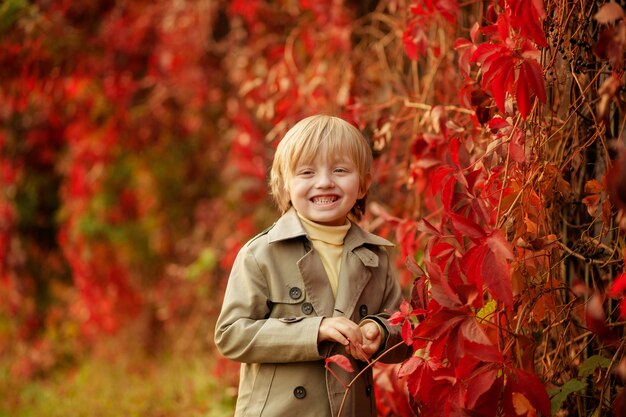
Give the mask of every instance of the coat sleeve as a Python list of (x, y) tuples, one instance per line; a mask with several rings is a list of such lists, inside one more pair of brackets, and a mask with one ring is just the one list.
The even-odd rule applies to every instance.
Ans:
[(216, 323), (215, 336), (215, 343), (221, 354), (232, 360), (248, 363), (280, 363), (318, 360), (322, 358), (318, 350), (317, 340), (319, 327), (323, 317), (270, 318), (268, 278), (264, 274), (248, 245), (239, 252), (232, 269), (227, 286), (221, 311)]
[[(382, 312), (376, 315), (366, 316), (363, 320), (370, 319), (375, 321), (386, 330), (387, 336), (380, 349), (375, 355), (375, 357), (381, 356), (384, 352), (381, 362), (386, 363), (398, 363), (403, 361), (409, 357), (412, 353), (412, 347), (402, 343), (401, 326), (395, 325), (391, 325), (388, 320), (389, 316), (388, 312), (392, 313), (398, 309), (402, 301), (403, 295), (400, 286), (392, 272), (390, 266), (386, 275), (386, 281)], [(387, 353), (388, 349), (394, 349)]]

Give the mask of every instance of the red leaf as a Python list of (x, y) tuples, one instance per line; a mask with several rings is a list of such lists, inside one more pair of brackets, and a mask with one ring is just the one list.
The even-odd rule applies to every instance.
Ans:
[(508, 151), (512, 159), (517, 162), (521, 163), (525, 161), (525, 150), (524, 146), (525, 142), (525, 137), (519, 129), (514, 130), (513, 136), (509, 143)]
[[(496, 55), (495, 58), (490, 56), (483, 65), (483, 76), (481, 84), (483, 88), (492, 89), (496, 76), (505, 71), (509, 71), (514, 67), (515, 61), (507, 48), (505, 51), (500, 50), (503, 55)], [(500, 84), (500, 86), (507, 88), (509, 86)], [(502, 78), (501, 82), (506, 81)]]
[(444, 185), (441, 193), (442, 203), (445, 211), (448, 212), (451, 210), (453, 197), (454, 194), (455, 182), (453, 178), (450, 178)]
[(501, 56), (503, 51), (503, 47), (505, 49), (507, 48), (497, 44), (484, 43), (479, 45), (472, 55), (471, 62), (476, 62), (484, 65), (484, 64), (488, 58), (495, 54), (495, 56)]
[(502, 377), (498, 377), (488, 391), (480, 398), (478, 402), (471, 410), (476, 413), (482, 417), (496, 417), (498, 411), (498, 407), (495, 407), (494, 404), (499, 404), (502, 393), (502, 388), (504, 383)]
[(495, 117), (489, 121), (488, 124), (489, 128), (493, 130), (499, 130), (505, 128), (507, 128), (511, 126), (509, 122), (506, 120), (500, 117)]
[(525, 74), (525, 78), (529, 86), (538, 98), (540, 102), (545, 103), (547, 98), (546, 95), (544, 78), (543, 74), (543, 70), (540, 65), (536, 60), (532, 59), (527, 59), (522, 62), (521, 67), (519, 71)]
[(327, 367), (332, 363), (336, 364), (344, 370), (349, 373), (354, 371), (354, 369), (349, 359), (345, 356), (340, 354), (337, 354), (330, 357), (326, 358), (325, 362)]
[(424, 361), (421, 357), (413, 356), (403, 362), (398, 371), (397, 376), (400, 378), (414, 373), (417, 369)]
[(418, 221), (417, 226), (417, 230), (421, 232), (427, 233), (432, 235), (442, 237), (441, 232), (425, 219), (422, 219)]
[(482, 276), (486, 286), (490, 291), (494, 298), (505, 303), (509, 308), (513, 304), (512, 281), (509, 266), (507, 261), (490, 250), (485, 253), (482, 265)]
[(463, 305), (458, 295), (449, 284), (448, 280), (441, 271), (441, 268), (436, 264), (426, 260), (426, 265), (429, 275), (431, 287), (431, 292), (432, 298), (436, 300), (440, 305), (453, 308)]
[(467, 315), (455, 310), (447, 309), (444, 308), (418, 324), (416, 328), (415, 335), (421, 337), (432, 339), (437, 339), (454, 327), (455, 327), (467, 317)]
[(451, 222), (452, 227), (458, 232), (465, 236), (476, 240), (483, 239), (486, 235), (485, 231), (478, 224), (471, 220), (467, 218), (454, 213), (449, 213), (448, 216)]
[(408, 271), (412, 273), (413, 277), (415, 279), (423, 277), (426, 275), (425, 272), (419, 264), (418, 264), (413, 256), (408, 256), (405, 261), (405, 265)]
[(624, 295), (626, 291), (626, 272), (623, 272), (615, 278), (615, 279), (612, 283), (610, 288), (608, 292), (608, 295), (613, 298), (617, 298)]
[(440, 383), (436, 383), (435, 378), (438, 374), (450, 373), (449, 369), (441, 369), (440, 365), (435, 359), (431, 358), (419, 363), (415, 371), (408, 376), (407, 386), (412, 396), (419, 399), (432, 401), (434, 395), (442, 395), (450, 386), (444, 382)]
[(514, 69), (513, 60), (507, 59), (503, 60), (501, 69), (493, 77), (491, 84), (491, 89), (496, 103), (500, 111), (503, 113), (505, 112), (505, 106), (506, 92), (510, 90), (514, 80)]
[(483, 290), (483, 276), (482, 267), (484, 260), (484, 258), (488, 250), (487, 245), (479, 245), (471, 248), (463, 255), (462, 262), (465, 274), (468, 278), (482, 294)]
[(445, 265), (447, 265), (449, 260), (454, 254), (456, 250), (456, 247), (449, 243), (445, 241), (431, 240), (428, 246), (428, 252), (430, 256), (430, 261), (434, 262), (440, 265), (441, 269), (445, 269)]
[(517, 0), (515, 1), (511, 1), (511, 8), (513, 11), (515, 23), (519, 27), (522, 34), (541, 46), (548, 46), (547, 41), (542, 26), (542, 20), (546, 16), (542, 1), (532, 0)]
[(483, 345), (490, 345), (491, 343), (484, 331), (476, 321), (474, 317), (468, 316), (467, 320), (464, 320), (460, 327), (461, 331), (461, 335), (467, 340), (471, 342)]
[(510, 260), (514, 259), (514, 255), (510, 244), (505, 238), (502, 232), (496, 229), (487, 237), (486, 242), (490, 249), (496, 256), (501, 257), (505, 259)]
[(425, 54), (428, 46), (428, 39), (423, 29), (424, 25), (421, 19), (413, 19), (408, 25), (403, 34), (403, 43), (407, 56), (412, 60), (418, 60), (421, 55)]
[[(488, 369), (481, 372), (471, 379), (471, 384), (469, 382), (466, 397), (466, 407), (470, 409), (474, 409), (481, 398), (488, 395), (490, 392), (492, 387), (497, 383), (502, 384), (502, 379), (497, 377), (498, 371), (497, 369)], [(497, 407), (491, 406), (495, 413), (497, 411)]]
[(528, 82), (526, 76), (524, 72), (520, 70), (517, 82), (516, 91), (516, 98), (519, 110), (521, 115), (524, 120), (529, 114), (531, 108), (530, 97), (528, 86)]
[(509, 406), (513, 406), (513, 394), (517, 392), (523, 394), (533, 407), (541, 412), (545, 416), (551, 416), (551, 410), (550, 399), (543, 384), (536, 375), (520, 369), (513, 369), (511, 374), (507, 383), (507, 388), (505, 391), (505, 401)]
[(405, 320), (402, 326), (402, 333), (401, 331), (402, 338), (404, 342), (408, 346), (412, 345), (413, 341), (413, 331), (410, 320)]
[(429, 176), (431, 182), (430, 186), (433, 194), (439, 193), (446, 183), (450, 182), (450, 180), (456, 170), (454, 167), (447, 165), (437, 167)]
[(465, 341), (464, 346), (466, 353), (484, 362), (498, 363), (502, 363), (504, 359), (501, 352), (494, 346), (490, 344), (489, 345), (481, 344)]

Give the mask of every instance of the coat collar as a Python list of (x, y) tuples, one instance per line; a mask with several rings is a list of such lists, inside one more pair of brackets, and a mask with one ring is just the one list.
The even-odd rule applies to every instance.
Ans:
[[(386, 246), (393, 246), (393, 244), (385, 239), (365, 231), (352, 222), (344, 241), (344, 257), (339, 279), (339, 283), (336, 300), (334, 299), (327, 276), (321, 261), (314, 251), (308, 251), (297, 263), (304, 282), (306, 291), (318, 314), (328, 317), (333, 316), (344, 316), (350, 318), (354, 311), (355, 305), (372, 274), (370, 267), (376, 267), (380, 264), (378, 255), (365, 245)], [(295, 210), (291, 208), (282, 216), (268, 232), (269, 243), (279, 242), (306, 236), (306, 232), (301, 223)]]
[[(295, 209), (292, 207), (282, 216), (278, 220), (268, 233), (269, 242), (272, 243), (278, 241), (292, 239), (301, 236), (306, 236), (306, 232), (302, 225)], [(351, 251), (358, 247), (368, 244), (380, 246), (394, 246), (392, 243), (385, 239), (365, 231), (351, 221), (351, 226), (345, 238), (344, 243), (346, 250)]]

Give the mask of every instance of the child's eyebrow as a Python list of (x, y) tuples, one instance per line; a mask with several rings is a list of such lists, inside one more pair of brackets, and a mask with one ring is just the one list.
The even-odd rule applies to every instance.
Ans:
[(349, 158), (343, 158), (341, 159), (336, 159), (332, 160), (332, 164), (348, 164), (357, 165), (355, 161), (354, 161)]

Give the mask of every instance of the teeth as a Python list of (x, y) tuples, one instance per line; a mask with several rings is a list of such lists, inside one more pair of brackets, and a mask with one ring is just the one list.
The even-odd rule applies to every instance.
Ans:
[(329, 204), (335, 201), (337, 199), (334, 197), (316, 197), (318, 198), (313, 198), (313, 202), (321, 204)]

